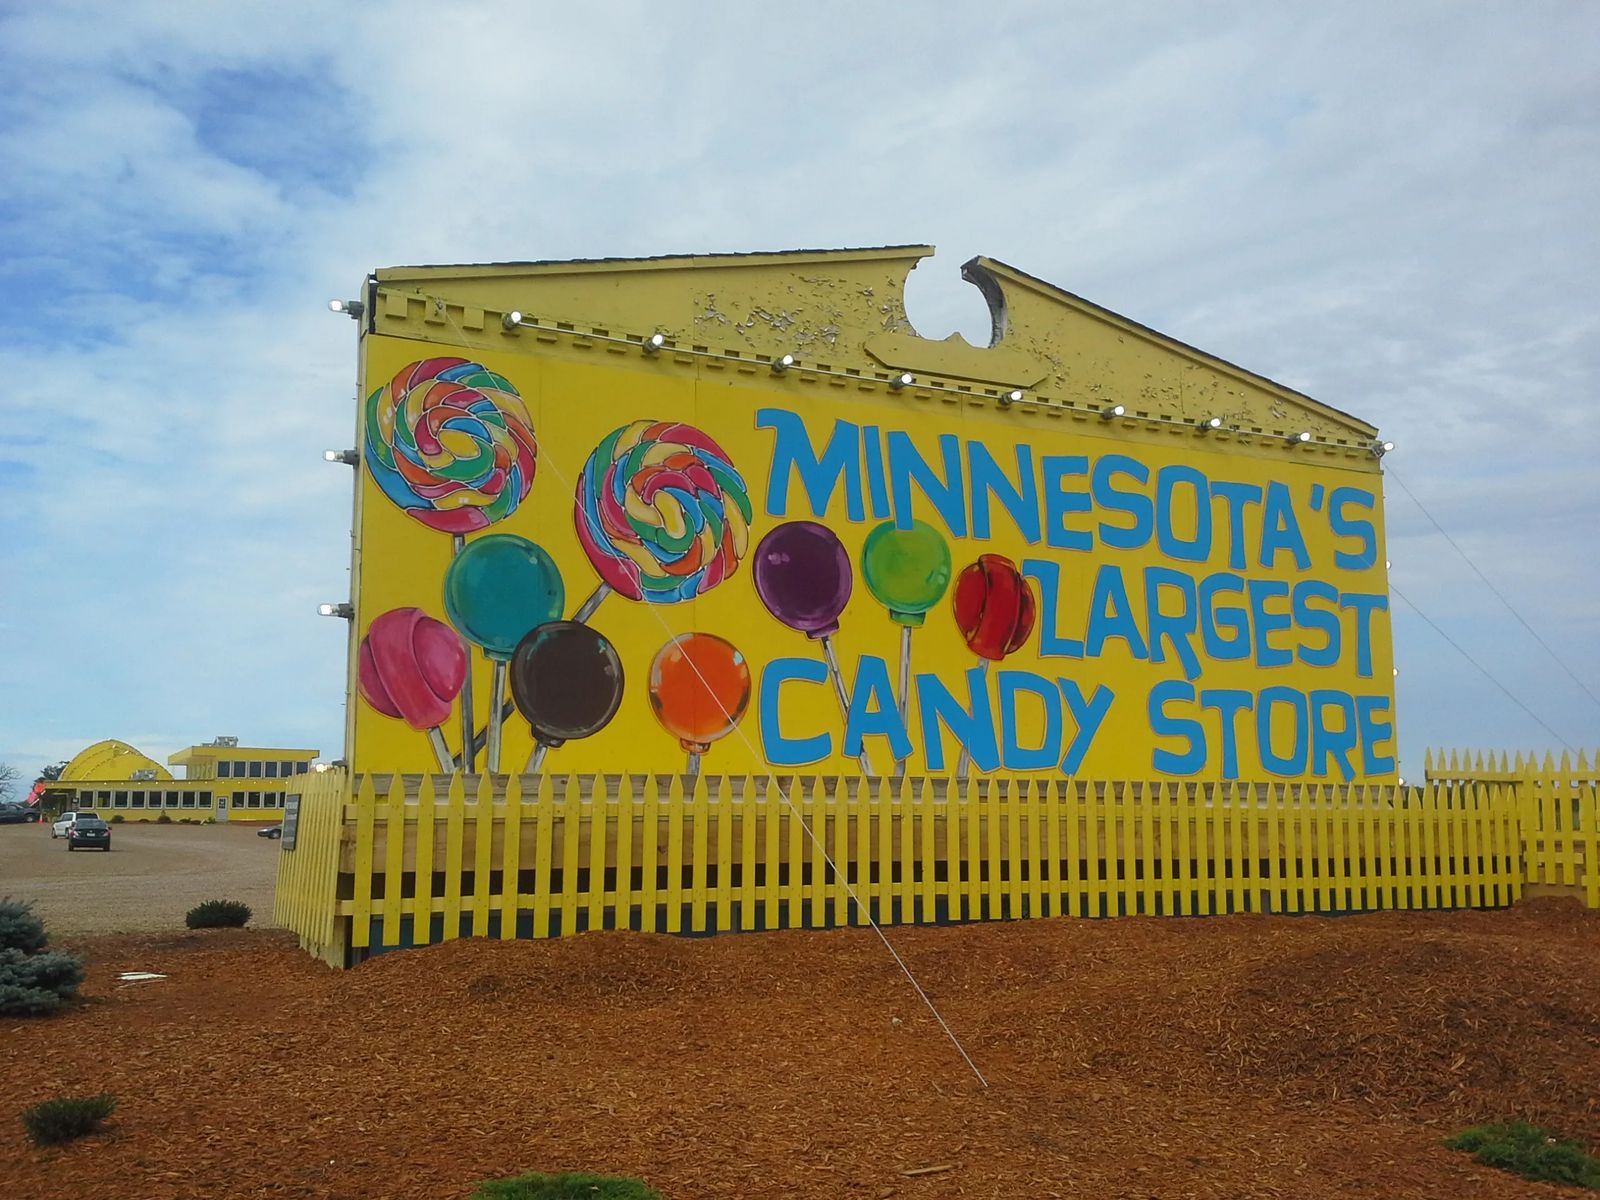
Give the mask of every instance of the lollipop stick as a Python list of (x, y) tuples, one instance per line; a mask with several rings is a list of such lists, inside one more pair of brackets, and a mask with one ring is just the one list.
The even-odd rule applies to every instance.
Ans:
[[(898, 709), (901, 722), (909, 734), (908, 721), (910, 680), (911, 674), (911, 648), (912, 626), (903, 624), (901, 636), (898, 702)], [(895, 779), (904, 776), (906, 759), (896, 758), (894, 772)]]
[[(476, 760), (471, 666), (470, 659), (460, 693), (462, 732), (462, 750), (461, 757), (463, 769), (468, 772), (474, 772)], [(459, 556), (466, 546), (465, 535), (455, 534), (452, 541), (454, 556)]]
[(500, 768), (503, 716), (501, 712), (505, 690), (507, 663), (501, 659), (494, 659), (492, 667), (491, 694), (487, 727), (487, 765), (490, 773), (498, 773)]
[[(820, 639), (834, 685), (837, 698), (847, 723), (850, 707), (840, 669), (832, 643), (831, 637), (824, 636)], [(871, 778), (875, 773), (864, 745), (858, 757), (862, 772)]]
[(427, 735), (434, 751), (441, 770), (446, 773), (453, 773), (457, 768), (457, 763), (455, 757), (449, 750), (440, 727), (434, 726), (427, 731)]
[(697, 750), (688, 752), (686, 771), (687, 774), (696, 776), (700, 773), (701, 767), (701, 753)]
[[(473, 743), (474, 753), (484, 749), (487, 743), (488, 733), (488, 726), (475, 734)], [(507, 698), (501, 705), (499, 718), (502, 723), (510, 718), (515, 711), (515, 702)], [(452, 770), (460, 770), (460, 761), (458, 756), (452, 759)]]
[(607, 596), (611, 593), (612, 589), (609, 584), (602, 582), (584, 602), (577, 611), (572, 619), (576, 624), (586, 624)]
[(549, 746), (541, 742), (536, 745), (527, 762), (524, 773), (527, 774), (541, 773)]
[[(967, 747), (963, 744), (956, 771), (956, 778), (965, 780), (968, 776), (971, 760)], [(988, 671), (990, 659), (986, 658), (979, 658), (979, 669), (986, 675)]]

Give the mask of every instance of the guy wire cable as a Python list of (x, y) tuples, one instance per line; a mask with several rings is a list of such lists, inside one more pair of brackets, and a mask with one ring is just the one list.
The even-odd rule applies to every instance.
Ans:
[(1512, 615), (1578, 687), (1600, 708), (1600, 698), (1567, 665), (1565, 661), (1538, 633), (1476, 564), (1392, 468), (1384, 468), (1384, 475), (1393, 478), (1400, 488), (1440, 534)]
[(1401, 600), (1463, 657), (1567, 750), (1572, 751), (1573, 747), (1514, 694), (1402, 592), (1390, 580), (1390, 591)]

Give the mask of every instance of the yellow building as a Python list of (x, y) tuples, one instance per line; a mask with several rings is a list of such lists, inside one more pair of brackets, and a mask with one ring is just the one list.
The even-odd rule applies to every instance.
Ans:
[(904, 279), (929, 247), (378, 270), (352, 313), (362, 317), (356, 487), (345, 755), (358, 771), (695, 771), (939, 775), (1393, 782), (1397, 775), (1381, 457), (1390, 447), (1370, 424), (989, 258), (965, 266), (992, 309), (992, 344), (920, 338), (904, 314)]
[(167, 763), (185, 769), (181, 778), (126, 743), (110, 739), (90, 745), (67, 764), (58, 780), (44, 790), (43, 803), (49, 811), (91, 810), (109, 819), (154, 821), (164, 816), (173, 821), (276, 821), (282, 819), (285, 797), (292, 788), (290, 781), (311, 771), (319, 750), (238, 746), (238, 739), (229, 737), (183, 749), (170, 756)]

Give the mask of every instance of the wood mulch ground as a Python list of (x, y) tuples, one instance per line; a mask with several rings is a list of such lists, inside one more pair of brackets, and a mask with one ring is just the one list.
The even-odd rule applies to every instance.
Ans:
[[(1600, 913), (1546, 900), (1503, 912), (1385, 914), (1343, 918), (1048, 920), (889, 931), (894, 942), (989, 1082), (981, 1087), (870, 930), (737, 935), (705, 940), (605, 932), (545, 943), (469, 941), (382, 957), (348, 973), (324, 969), (280, 933), (248, 931), (118, 935), (75, 942), (92, 964), (81, 1009), (45, 1020), (0, 1019), (0, 1194), (21, 1200), (228, 1197), (465, 1197), (474, 1181), (541, 1168), (640, 1175), (673, 1200), (704, 1197), (866, 1198), (1023, 1197), (1550, 1197), (1580, 1194), (1499, 1174), (1439, 1145), (1445, 1135), (1475, 1120), (1523, 1116), (1600, 1146)], [(106, 1091), (120, 1099), (110, 1132), (63, 1148), (27, 1144), (16, 1113), (39, 1098)], [(167, 973), (164, 981), (119, 984), (129, 968)]]

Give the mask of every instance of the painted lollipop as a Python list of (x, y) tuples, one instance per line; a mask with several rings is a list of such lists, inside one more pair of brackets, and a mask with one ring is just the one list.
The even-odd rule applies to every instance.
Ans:
[(467, 674), (467, 653), (456, 633), (448, 626), (413, 607), (392, 609), (376, 618), (361, 641), (358, 654), (358, 690), (367, 703), (384, 715), (403, 720), (414, 729), (427, 733), (441, 770), (449, 773), (456, 766), (440, 731)]
[(944, 597), (951, 577), (951, 555), (946, 541), (935, 528), (919, 520), (913, 520), (908, 528), (897, 528), (893, 521), (886, 521), (870, 531), (862, 551), (863, 576), (872, 595), (889, 610), (890, 619), (902, 627), (901, 637), (898, 705), (902, 723), (907, 722), (911, 667), (911, 631), (924, 623), (926, 613)]
[[(529, 493), (536, 470), (536, 441), (527, 408), (515, 387), (506, 378), (476, 363), (452, 356), (413, 361), (367, 397), (365, 416), (365, 462), (376, 484), (391, 501), (425, 526), (452, 534), (454, 554), (461, 554), (467, 533), (485, 528), (509, 516)], [(462, 763), (468, 771), (474, 769), (477, 738), (472, 724), (473, 706), (470, 672), (462, 691)]]
[(751, 678), (748, 664), (741, 652), (723, 638), (699, 632), (673, 637), (658, 651), (652, 662), (647, 692), (657, 721), (689, 752), (687, 773), (698, 774), (702, 754), (709, 750), (711, 743), (731, 733), (745, 713), (751, 696)]
[(541, 771), (547, 751), (574, 739), (591, 736), (606, 726), (616, 714), (623, 694), (624, 676), (621, 662), (612, 644), (591, 627), (571, 621), (557, 620), (537, 627), (519, 641), (510, 663), (511, 691), (517, 708), (530, 724), (536, 744), (524, 771), (531, 773)]
[(543, 548), (519, 535), (491, 534), (472, 540), (453, 558), (444, 579), (444, 604), (451, 621), (468, 641), (480, 647), (492, 664), (491, 694), (487, 720), (487, 761), (490, 772), (499, 772), (506, 669), (520, 641), (530, 630), (561, 617), (565, 607), (564, 585), (556, 564)]
[(504, 377), (474, 362), (444, 357), (412, 362), (366, 400), (366, 462), (376, 484), (397, 506), (428, 527), (459, 536), (487, 527), (511, 514), (528, 494), (536, 470), (536, 444), (527, 408), (514, 386)]
[[(1023, 645), (1033, 629), (1037, 607), (1031, 584), (1007, 557), (986, 553), (961, 571), (952, 597), (957, 626), (970, 649), (980, 657), (979, 666), (986, 671), (990, 661), (1000, 661)], [(957, 765), (957, 778), (966, 778), (971, 758), (964, 746)]]
[(586, 462), (575, 492), (575, 523), (579, 539), (602, 582), (573, 618), (584, 623), (612, 590), (634, 600), (666, 604), (695, 598), (734, 573), (747, 549), (752, 509), (745, 483), (720, 446), (701, 430), (682, 423), (639, 421), (616, 429), (601, 442)]
[[(763, 538), (755, 551), (754, 582), (759, 598), (771, 614), (787, 626), (821, 643), (842, 712), (848, 719), (849, 701), (831, 638), (839, 627), (838, 619), (852, 594), (853, 578), (849, 557), (836, 534), (819, 523), (807, 521), (790, 521), (773, 528)], [(864, 747), (858, 758), (865, 774), (874, 774)]]

